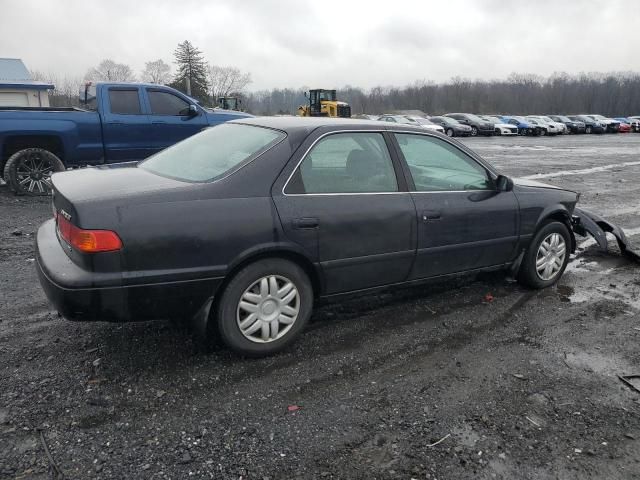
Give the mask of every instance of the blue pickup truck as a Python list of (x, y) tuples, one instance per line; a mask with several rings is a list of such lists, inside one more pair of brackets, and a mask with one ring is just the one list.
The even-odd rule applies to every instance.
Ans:
[(52, 173), (66, 168), (141, 160), (210, 126), (250, 115), (239, 112), (204, 108), (191, 98), (172, 88), (153, 84), (127, 83), (99, 83), (83, 87), (80, 92), (81, 100), (88, 105), (86, 109), (74, 108), (0, 107), (0, 174), (15, 193), (31, 195), (46, 195), (50, 193), (49, 177)]

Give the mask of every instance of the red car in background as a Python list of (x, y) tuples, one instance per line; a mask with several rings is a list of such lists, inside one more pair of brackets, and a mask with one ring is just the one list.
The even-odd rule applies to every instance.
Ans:
[(621, 123), (619, 127), (619, 132), (622, 133), (627, 133), (631, 132), (631, 125), (627, 123)]
[(622, 133), (630, 133), (628, 132), (636, 131), (636, 126), (634, 120), (624, 117), (619, 117), (615, 119), (615, 120), (620, 122), (619, 127), (619, 132)]

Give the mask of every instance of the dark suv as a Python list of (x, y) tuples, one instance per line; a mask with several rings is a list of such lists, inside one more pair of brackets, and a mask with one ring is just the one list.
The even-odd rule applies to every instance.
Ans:
[(453, 118), (459, 122), (468, 126), (471, 127), (471, 136), (483, 135), (487, 136), (491, 136), (495, 134), (494, 124), (485, 120), (484, 120), (476, 115), (467, 113), (451, 113), (445, 115), (448, 117)]
[(553, 120), (565, 124), (570, 133), (577, 134), (581, 134), (586, 132), (586, 126), (584, 122), (580, 120), (573, 120), (566, 116), (560, 115), (548, 115)]

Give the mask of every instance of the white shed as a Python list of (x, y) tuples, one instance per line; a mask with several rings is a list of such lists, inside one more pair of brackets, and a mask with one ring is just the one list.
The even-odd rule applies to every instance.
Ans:
[(42, 82), (32, 80), (31, 76), (24, 64), (20, 59), (5, 58), (0, 58), (0, 106), (33, 107), (49, 107), (48, 91), (53, 89), (54, 85)]

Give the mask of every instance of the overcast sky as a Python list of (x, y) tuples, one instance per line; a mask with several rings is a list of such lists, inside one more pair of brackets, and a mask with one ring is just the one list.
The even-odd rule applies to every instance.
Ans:
[(0, 5), (0, 57), (21, 57), (29, 69), (79, 77), (105, 57), (128, 64), (139, 74), (146, 61), (161, 58), (172, 65), (176, 44), (187, 39), (200, 49), (211, 64), (236, 66), (252, 75), (251, 89), (306, 86), (325, 88), (349, 85), (366, 87), (410, 84), (421, 79), (444, 81), (456, 76), (486, 79), (507, 77), (512, 71), (548, 75), (556, 71), (566, 72), (640, 70), (640, 7), (635, 0), (532, 0), (524, 1), (490, 0), (411, 1), (407, 0), (284, 0), (280, 1), (258, 0), (107, 0), (50, 1), (32, 0), (1, 0)]

